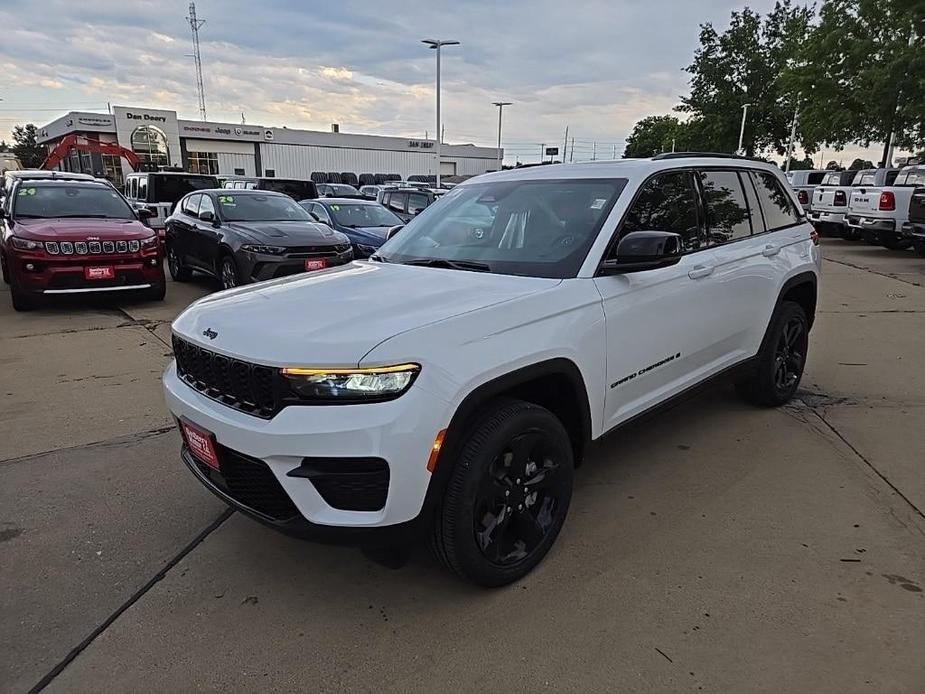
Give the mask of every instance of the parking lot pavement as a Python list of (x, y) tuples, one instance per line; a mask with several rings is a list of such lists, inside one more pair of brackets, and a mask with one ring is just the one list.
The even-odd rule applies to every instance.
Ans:
[[(804, 387), (792, 406), (772, 411), (749, 408), (723, 386), (596, 443), (579, 474), (569, 522), (547, 560), (521, 583), (496, 591), (477, 590), (450, 577), (420, 548), (403, 570), (384, 569), (354, 550), (311, 545), (282, 537), (236, 514), (230, 515), (192, 480), (176, 459), (176, 434), (161, 430), (165, 418), (156, 375), (164, 365), (170, 318), (206, 286), (170, 284), (167, 302), (11, 317), (7, 296), (0, 294), (0, 319), (25, 335), (0, 337), (1, 358), (14, 359), (3, 388), (25, 402), (30, 376), (42, 385), (31, 431), (51, 445), (39, 446), (3, 421), (0, 472), (0, 642), (0, 691), (24, 691), (40, 682), (55, 691), (135, 690), (471, 691), (475, 689), (577, 691), (905, 692), (925, 690), (921, 644), (925, 638), (925, 488), (920, 469), (925, 409), (921, 357), (925, 296), (925, 260), (876, 248), (826, 240), (824, 282)], [(50, 359), (92, 377), (75, 384), (42, 376)], [(136, 340), (138, 371), (123, 354)], [(39, 425), (73, 420), (64, 433)], [(31, 339), (29, 348), (10, 346), (17, 339)]]

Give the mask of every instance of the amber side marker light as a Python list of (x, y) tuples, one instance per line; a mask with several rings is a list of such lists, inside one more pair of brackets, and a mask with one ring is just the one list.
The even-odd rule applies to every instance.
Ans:
[(426, 468), (431, 473), (435, 472), (439, 456), (447, 430), (446, 428), (438, 432), (435, 438), (429, 457)]

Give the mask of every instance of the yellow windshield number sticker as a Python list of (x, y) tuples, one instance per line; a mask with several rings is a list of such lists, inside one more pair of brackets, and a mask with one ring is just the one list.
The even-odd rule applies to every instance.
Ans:
[(219, 201), (221, 205), (228, 206), (235, 206), (235, 201), (233, 196), (219, 196)]
[(24, 188), (19, 191), (18, 196), (33, 196), (36, 194), (36, 190), (33, 186), (29, 188)]

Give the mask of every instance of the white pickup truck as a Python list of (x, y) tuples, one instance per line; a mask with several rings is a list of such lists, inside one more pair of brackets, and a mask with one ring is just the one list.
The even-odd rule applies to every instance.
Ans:
[(853, 238), (850, 233), (850, 228), (845, 225), (845, 215), (848, 208), (848, 200), (853, 182), (861, 178), (865, 171), (831, 171), (825, 174), (819, 186), (815, 188), (811, 195), (809, 218), (819, 234), (825, 236), (827, 231), (839, 234), (846, 238)]
[(910, 173), (916, 174), (921, 167), (917, 166), (909, 166), (899, 169), (879, 169), (873, 174), (868, 174), (858, 177), (851, 191), (845, 223), (850, 229), (852, 235), (863, 237), (866, 242), (896, 250), (907, 248), (911, 242), (902, 236), (903, 224), (908, 221), (908, 210), (912, 193), (914, 189), (914, 183), (907, 183)]
[(785, 176), (796, 194), (804, 213), (809, 213), (812, 194), (817, 185), (821, 184), (828, 171), (824, 170), (796, 170), (785, 173)]

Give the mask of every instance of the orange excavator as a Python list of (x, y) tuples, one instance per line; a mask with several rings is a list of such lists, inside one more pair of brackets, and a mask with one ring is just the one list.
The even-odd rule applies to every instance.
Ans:
[(138, 171), (141, 167), (141, 161), (137, 154), (131, 150), (121, 146), (117, 143), (103, 142), (82, 137), (75, 134), (66, 136), (57, 144), (44, 161), (40, 168), (46, 170), (50, 170), (56, 167), (70, 153), (71, 149), (121, 157), (127, 160), (133, 170)]

